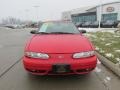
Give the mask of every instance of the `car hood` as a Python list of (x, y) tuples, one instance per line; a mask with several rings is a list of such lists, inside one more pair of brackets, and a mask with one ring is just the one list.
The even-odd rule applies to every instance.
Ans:
[(27, 51), (37, 52), (48, 53), (71, 53), (80, 52), (92, 50), (92, 46), (90, 42), (89, 42), (87, 38), (82, 35), (78, 34), (80, 35), (34, 35), (31, 39), (28, 46)]

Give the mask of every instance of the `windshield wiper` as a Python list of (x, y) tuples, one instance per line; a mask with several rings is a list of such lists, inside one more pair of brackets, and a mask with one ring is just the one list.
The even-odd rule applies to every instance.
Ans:
[(63, 32), (49, 32), (52, 34), (73, 34), (75, 33)]
[(50, 34), (52, 33), (42, 32), (38, 32), (35, 34)]
[(38, 32), (35, 34), (73, 34), (75, 33), (63, 32), (48, 32), (50, 33), (46, 32)]

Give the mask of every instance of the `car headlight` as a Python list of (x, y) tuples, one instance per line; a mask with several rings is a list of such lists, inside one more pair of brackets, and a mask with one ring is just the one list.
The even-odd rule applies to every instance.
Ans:
[(41, 53), (31, 52), (25, 52), (25, 56), (32, 58), (34, 58), (45, 59), (49, 59), (49, 58), (48, 54)]
[(77, 59), (81, 58), (85, 58), (90, 57), (95, 55), (95, 51), (87, 51), (89, 52), (85, 52), (77, 53), (73, 54), (73, 58)]

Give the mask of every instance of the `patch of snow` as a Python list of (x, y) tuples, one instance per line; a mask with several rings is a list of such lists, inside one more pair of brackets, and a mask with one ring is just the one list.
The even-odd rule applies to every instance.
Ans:
[(90, 34), (86, 34), (86, 36), (94, 38), (98, 38), (94, 35)]
[(98, 58), (97, 60), (97, 64), (100, 65), (101, 63)]
[(104, 54), (108, 57), (114, 57), (114, 55), (110, 53), (109, 53)]
[(94, 38), (97, 38), (97, 36), (90, 34), (86, 34), (86, 36)]
[(111, 79), (112, 78), (107, 76), (104, 80), (105, 83), (108, 83)]
[(80, 30), (86, 30), (88, 32), (95, 32), (100, 31), (98, 29), (94, 28), (77, 28)]
[(100, 48), (98, 47), (94, 48), (97, 50), (100, 50)]
[(120, 36), (113, 36), (119, 38)]
[(106, 80), (110, 81), (111, 79), (111, 78), (107, 76), (106, 79)]
[(111, 41), (111, 43), (118, 43), (115, 41)]
[(102, 53), (106, 52), (105, 51), (101, 49), (99, 51)]
[(113, 43), (108, 43), (104, 45), (109, 46)]
[(102, 32), (107, 32), (114, 33), (114, 30), (105, 30), (107, 29), (100, 31)]
[(120, 62), (120, 58), (114, 58), (119, 62)]
[(105, 78), (104, 81), (106, 84), (108, 82)]
[(91, 34), (86, 33), (85, 35), (87, 36), (91, 36)]
[(80, 28), (82, 27), (78, 28), (78, 30), (86, 30), (88, 32), (99, 32), (97, 31), (102, 32), (109, 32), (114, 33), (115, 29), (111, 28)]
[(120, 50), (116, 50), (114, 51), (120, 53)]
[(101, 73), (101, 69), (97, 67), (95, 68), (95, 72), (99, 73), (100, 71)]
[(102, 41), (105, 41), (105, 38), (101, 38)]

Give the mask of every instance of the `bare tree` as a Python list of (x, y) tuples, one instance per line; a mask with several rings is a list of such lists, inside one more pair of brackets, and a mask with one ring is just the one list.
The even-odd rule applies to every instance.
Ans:
[(1, 20), (3, 21), (0, 23), (5, 24), (22, 24), (24, 22), (21, 20), (13, 17), (9, 17)]

